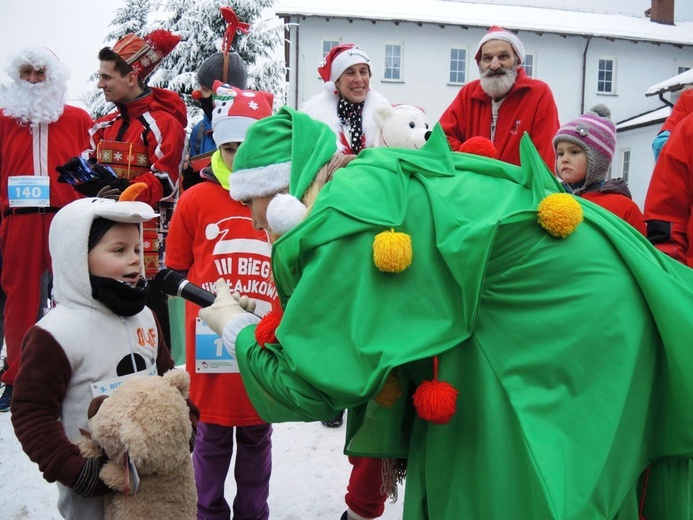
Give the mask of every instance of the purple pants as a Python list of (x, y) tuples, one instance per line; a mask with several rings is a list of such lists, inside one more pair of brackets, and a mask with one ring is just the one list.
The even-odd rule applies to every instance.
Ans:
[(231, 511), (224, 495), (224, 488), (232, 457), (234, 445), (234, 432), (237, 444), (234, 474), (237, 490), (233, 505), (233, 520), (267, 520), (269, 516), (269, 508), (267, 503), (271, 470), (271, 442), (272, 426), (268, 424), (242, 427), (227, 427), (203, 422), (199, 422), (192, 459), (194, 468), (198, 495), (197, 520), (230, 520)]

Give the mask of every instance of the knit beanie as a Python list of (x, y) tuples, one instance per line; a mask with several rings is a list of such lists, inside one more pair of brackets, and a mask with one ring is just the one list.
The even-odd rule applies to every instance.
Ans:
[(225, 143), (235, 142), (239, 143), (244, 142), (248, 128), (260, 119), (271, 116), (274, 96), (269, 92), (244, 90), (214, 80), (213, 87), (213, 97), (214, 109), (212, 115), (213, 138), (218, 148)]
[(230, 51), (228, 54), (228, 70), (225, 78), (223, 73), (224, 67), (224, 53), (218, 52), (208, 57), (199, 68), (197, 74), (197, 80), (200, 85), (210, 89), (212, 89), (215, 81), (217, 80), (241, 89), (247, 89), (247, 72), (246, 65), (236, 52)]
[(325, 57), (318, 67), (319, 74), (325, 83), (324, 87), (326, 91), (332, 93), (335, 89), (335, 83), (347, 68), (353, 65), (364, 63), (368, 65), (370, 73), (372, 74), (372, 69), (370, 63), (371, 60), (360, 45), (352, 44), (341, 44), (332, 48)]
[(525, 60), (526, 55), (523, 43), (521, 41), (515, 34), (498, 26), (492, 26), (482, 38), (478, 45), (475, 57), (477, 64), (480, 62), (481, 52), (482, 46), (490, 40), (499, 40), (508, 42), (512, 47), (520, 62), (522, 64)]
[(303, 220), (307, 209), (301, 201), (322, 166), (328, 162), (337, 150), (335, 134), (327, 125), (284, 105), (276, 115), (262, 119), (249, 128), (244, 143), (239, 147), (234, 160), (234, 171), (230, 179), (230, 194), (233, 199), (240, 201), (274, 195), (288, 189), (288, 194), (275, 195), (267, 209), (267, 221), (272, 230), (279, 234), (284, 234)]
[(586, 113), (561, 127), (553, 140), (554, 151), (558, 142), (569, 142), (580, 146), (585, 152), (587, 156), (587, 171), (583, 188), (604, 180), (610, 168), (616, 145), (616, 128), (610, 118), (611, 114), (609, 108), (601, 103), (593, 107)]

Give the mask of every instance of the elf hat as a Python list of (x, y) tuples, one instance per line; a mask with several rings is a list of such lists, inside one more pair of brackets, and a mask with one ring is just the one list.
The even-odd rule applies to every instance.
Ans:
[(492, 26), (482, 38), (478, 45), (475, 59), (478, 65), (480, 61), (482, 46), (490, 40), (499, 40), (508, 42), (510, 44), (519, 60), (520, 63), (524, 63), (526, 54), (523, 43), (521, 41), (515, 34), (498, 26)]
[(569, 122), (560, 128), (553, 140), (554, 151), (559, 142), (569, 142), (580, 146), (585, 152), (587, 156), (587, 170), (584, 183), (581, 188), (603, 181), (608, 173), (615, 150), (616, 142), (616, 129), (610, 118), (611, 114), (609, 108), (601, 103), (591, 108), (589, 112)]
[(216, 80), (213, 84), (213, 97), (214, 107), (212, 115), (213, 138), (218, 148), (224, 143), (235, 142), (239, 143), (245, 140), (247, 130), (260, 119), (271, 116), (274, 96), (270, 93), (261, 91), (242, 90)]
[(145, 81), (154, 71), (161, 62), (176, 46), (180, 42), (181, 37), (162, 29), (154, 31), (148, 35), (141, 37), (132, 33), (127, 34), (114, 44), (112, 50), (122, 58), (138, 75), (142, 81)]
[[(249, 129), (244, 143), (239, 147), (234, 160), (234, 172), (230, 178), (230, 196), (239, 201), (275, 195), (267, 209), (267, 220), (271, 230), (278, 234), (284, 234), (302, 221), (308, 208), (301, 201), (322, 166), (328, 162), (337, 150), (335, 133), (325, 124), (313, 119), (308, 115), (285, 106), (276, 115), (260, 120)], [(288, 193), (280, 193), (288, 189)]]
[(331, 49), (322, 61), (318, 67), (318, 72), (325, 83), (324, 87), (327, 92), (334, 92), (335, 88), (335, 83), (347, 68), (353, 65), (364, 63), (369, 66), (369, 71), (372, 75), (372, 69), (370, 63), (370, 59), (361, 46), (354, 44), (340, 44)]

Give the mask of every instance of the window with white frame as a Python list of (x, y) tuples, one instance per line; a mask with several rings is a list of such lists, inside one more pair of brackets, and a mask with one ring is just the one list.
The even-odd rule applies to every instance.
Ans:
[(615, 94), (615, 84), (616, 62), (615, 58), (604, 57), (599, 59), (598, 64), (598, 75), (597, 92), (604, 94)]
[(676, 74), (680, 74), (689, 70), (691, 70), (691, 67), (689, 66), (679, 66), (678, 65)]
[(524, 61), (522, 65), (528, 77), (533, 78), (535, 77), (535, 54), (531, 53), (527, 53)]
[(624, 182), (628, 182), (631, 158), (631, 152), (628, 148), (628, 150), (623, 150), (622, 157), (622, 175)]
[(384, 79), (394, 81), (402, 81), (402, 49), (403, 45), (400, 43), (385, 43), (385, 56)]
[(340, 44), (340, 41), (337, 39), (322, 39), (322, 58), (325, 58), (326, 56), (332, 48)]
[(449, 83), (454, 84), (463, 84), (466, 82), (467, 64), (467, 48), (452, 47), (450, 51)]

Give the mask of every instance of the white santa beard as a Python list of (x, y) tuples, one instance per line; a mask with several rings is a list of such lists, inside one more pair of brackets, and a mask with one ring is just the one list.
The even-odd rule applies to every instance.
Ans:
[(480, 78), (482, 89), (492, 98), (496, 100), (505, 96), (515, 83), (517, 76), (517, 71), (514, 69), (502, 69), (506, 71), (504, 75), (488, 75), (490, 69), (483, 73), (482, 73)]
[(23, 80), (19, 80), (7, 90), (4, 101), (4, 112), (7, 116), (19, 119), (23, 123), (35, 124), (56, 122), (62, 114), (66, 101), (66, 93), (64, 88), (49, 81), (33, 84)]

